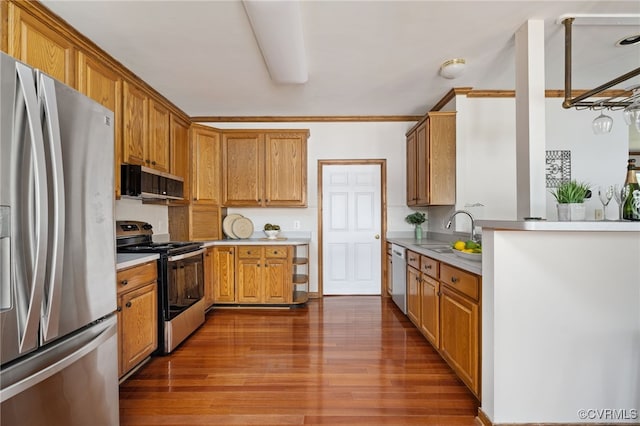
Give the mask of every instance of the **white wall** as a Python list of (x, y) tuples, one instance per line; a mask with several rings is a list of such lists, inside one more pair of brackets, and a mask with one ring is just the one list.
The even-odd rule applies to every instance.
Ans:
[[(386, 159), (387, 169), (387, 233), (400, 232), (411, 232), (413, 227), (404, 221), (404, 217), (413, 211), (406, 206), (406, 181), (405, 156), (406, 143), (405, 134), (416, 122), (349, 122), (345, 123), (327, 122), (309, 122), (305, 123), (201, 123), (220, 129), (268, 129), (272, 128), (287, 129), (310, 129), (310, 135), (307, 147), (308, 171), (308, 208), (229, 208), (227, 213), (240, 213), (252, 220), (256, 230), (262, 229), (263, 224), (267, 222), (280, 224), (284, 235), (289, 231), (294, 231), (294, 220), (301, 221), (301, 226), (299, 230), (311, 233), (312, 241), (310, 245), (312, 264), (317, 266), (318, 240), (317, 232), (318, 228), (318, 195), (317, 168), (318, 160), (339, 159)], [(310, 280), (310, 291), (318, 291), (317, 268), (312, 268)]]
[(150, 223), (153, 227), (154, 239), (164, 239), (168, 238), (168, 210), (167, 206), (156, 205), (152, 204), (143, 204), (141, 200), (123, 198), (115, 201), (115, 216), (116, 220), (129, 220), (144, 221)]
[[(468, 98), (460, 94), (444, 108), (457, 111), (456, 209), (467, 209), (479, 219), (499, 220), (503, 219), (516, 220), (516, 170), (515, 147), (516, 141), (515, 98)], [(594, 135), (590, 124), (598, 114), (591, 111), (561, 108), (562, 98), (546, 98), (546, 150), (571, 150), (571, 178), (589, 183), (593, 189), (593, 197), (586, 202), (588, 220), (594, 220), (596, 208), (602, 208), (597, 195), (598, 185), (623, 184), (629, 147), (629, 129), (624, 122), (621, 111), (606, 112), (615, 120), (611, 133), (606, 135)], [(445, 230), (443, 224), (453, 211), (453, 207), (429, 207), (429, 232), (452, 232)], [(557, 220), (556, 203), (548, 188), (546, 194), (546, 219)], [(613, 200), (607, 208), (607, 219), (618, 219), (617, 206)], [(468, 220), (463, 217), (456, 225), (456, 230), (467, 233), (470, 228)], [(479, 202), (484, 207), (468, 207)], [(545, 169), (545, 163), (539, 166)]]

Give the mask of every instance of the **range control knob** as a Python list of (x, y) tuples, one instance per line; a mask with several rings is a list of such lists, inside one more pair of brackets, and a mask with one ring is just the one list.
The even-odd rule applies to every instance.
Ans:
[(144, 223), (146, 224), (142, 225), (143, 230), (150, 230), (152, 229), (152, 225), (148, 223)]

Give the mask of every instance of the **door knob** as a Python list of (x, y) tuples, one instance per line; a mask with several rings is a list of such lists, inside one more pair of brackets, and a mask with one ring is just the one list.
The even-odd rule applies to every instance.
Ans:
[(374, 238), (376, 239), (380, 239), (380, 235), (378, 234), (376, 234)]

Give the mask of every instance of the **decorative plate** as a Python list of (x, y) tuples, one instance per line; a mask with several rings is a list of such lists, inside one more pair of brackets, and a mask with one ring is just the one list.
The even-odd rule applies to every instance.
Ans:
[(454, 248), (453, 251), (456, 255), (464, 259), (475, 261), (481, 261), (482, 257), (482, 253), (468, 253), (460, 251)]
[(245, 217), (242, 217), (235, 220), (232, 225), (232, 231), (234, 235), (238, 238), (243, 239), (250, 238), (253, 233), (254, 229), (253, 224), (251, 220)]
[(223, 231), (226, 236), (231, 239), (238, 239), (238, 238), (234, 233), (232, 229), (232, 225), (235, 220), (243, 217), (242, 215), (238, 214), (228, 214), (223, 221), (222, 225)]

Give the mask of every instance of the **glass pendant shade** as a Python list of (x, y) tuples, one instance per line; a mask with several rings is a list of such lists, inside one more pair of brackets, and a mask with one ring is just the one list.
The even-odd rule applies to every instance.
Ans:
[(605, 134), (610, 132), (613, 124), (613, 120), (610, 116), (604, 115), (601, 111), (600, 115), (593, 120), (592, 125), (593, 130), (596, 135)]

